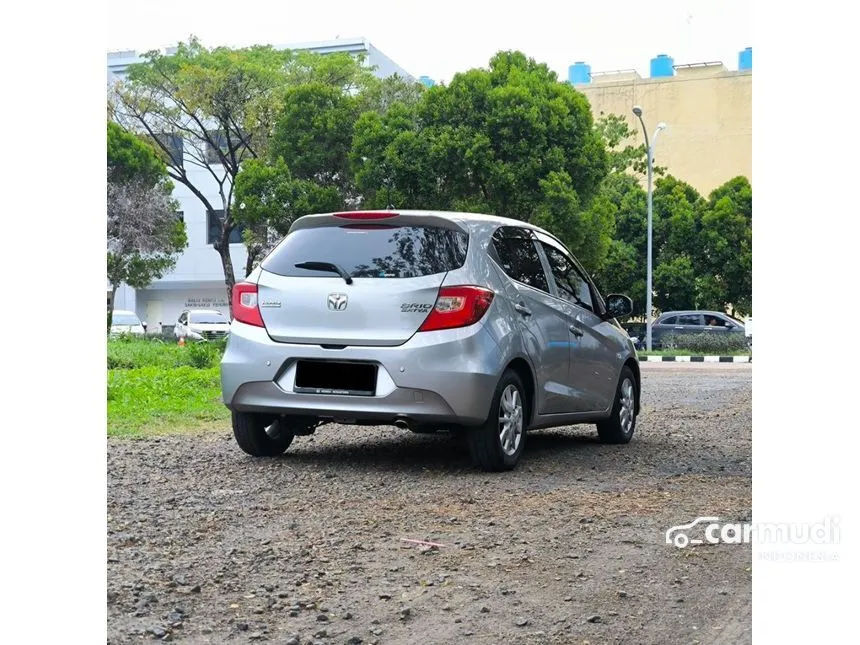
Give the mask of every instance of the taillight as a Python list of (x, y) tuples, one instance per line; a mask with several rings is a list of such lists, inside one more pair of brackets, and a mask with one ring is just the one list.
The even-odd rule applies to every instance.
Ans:
[(481, 287), (471, 286), (441, 287), (434, 307), (418, 331), (428, 331), (469, 326), (479, 321), (490, 307), (494, 295), (492, 291)]
[(392, 218), (398, 216), (398, 213), (389, 211), (351, 211), (349, 212), (345, 212), (335, 213), (334, 216), (342, 219), (359, 220), (371, 220)]
[(233, 288), (232, 295), (232, 313), (235, 320), (251, 325), (260, 327), (264, 327), (264, 325), (258, 303), (258, 289), (256, 284), (246, 283), (236, 283)]

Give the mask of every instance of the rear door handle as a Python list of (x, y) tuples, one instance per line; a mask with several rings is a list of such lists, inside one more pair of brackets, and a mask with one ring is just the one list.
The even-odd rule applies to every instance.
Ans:
[(571, 324), (569, 327), (570, 332), (574, 334), (577, 337), (581, 337), (585, 334), (584, 333), (580, 328), (576, 326)]
[(525, 316), (531, 316), (532, 314), (531, 310), (525, 305), (521, 303), (518, 303), (514, 305), (515, 310)]

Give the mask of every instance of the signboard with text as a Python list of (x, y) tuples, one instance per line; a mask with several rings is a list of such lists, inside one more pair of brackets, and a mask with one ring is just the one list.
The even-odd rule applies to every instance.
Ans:
[(220, 308), (227, 308), (229, 305), (225, 297), (219, 297), (210, 296), (208, 297), (190, 297), (185, 300), (185, 307), (191, 309)]

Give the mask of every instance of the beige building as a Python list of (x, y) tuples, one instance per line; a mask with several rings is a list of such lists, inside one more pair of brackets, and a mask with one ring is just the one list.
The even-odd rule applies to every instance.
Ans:
[[(638, 144), (643, 142), (641, 125), (632, 112), (633, 105), (641, 106), (650, 138), (659, 122), (664, 121), (668, 127), (660, 133), (654, 151), (655, 164), (666, 168), (669, 173), (690, 184), (706, 197), (712, 190), (733, 177), (741, 175), (752, 181), (752, 77), (750, 52), (750, 69), (729, 70), (721, 63), (702, 63), (686, 65), (670, 65), (661, 77), (643, 78), (635, 71), (600, 72), (592, 73), (584, 63), (576, 63), (581, 68), (577, 74), (571, 66), (571, 83), (590, 100), (595, 119), (610, 113), (624, 115), (638, 135), (629, 143)], [(652, 70), (661, 62), (654, 58)]]

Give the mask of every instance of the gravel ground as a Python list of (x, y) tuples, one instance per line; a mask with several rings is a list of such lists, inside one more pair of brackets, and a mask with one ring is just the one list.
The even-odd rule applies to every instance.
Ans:
[[(665, 544), (665, 529), (708, 514), (732, 521), (749, 520), (751, 512), (751, 365), (643, 364), (643, 409), (633, 441), (627, 446), (601, 446), (592, 425), (541, 431), (530, 435), (518, 470), (500, 475), (472, 470), (465, 443), (445, 435), (417, 435), (391, 427), (324, 426), (314, 437), (300, 437), (282, 458), (255, 460), (241, 453), (226, 427), (199, 434), (144, 440), (107, 440), (108, 643), (157, 639), (196, 643), (511, 643), (742, 643), (751, 641), (751, 553), (749, 545), (705, 545), (679, 549)], [(405, 542), (403, 538), (436, 542), (436, 548)]]

